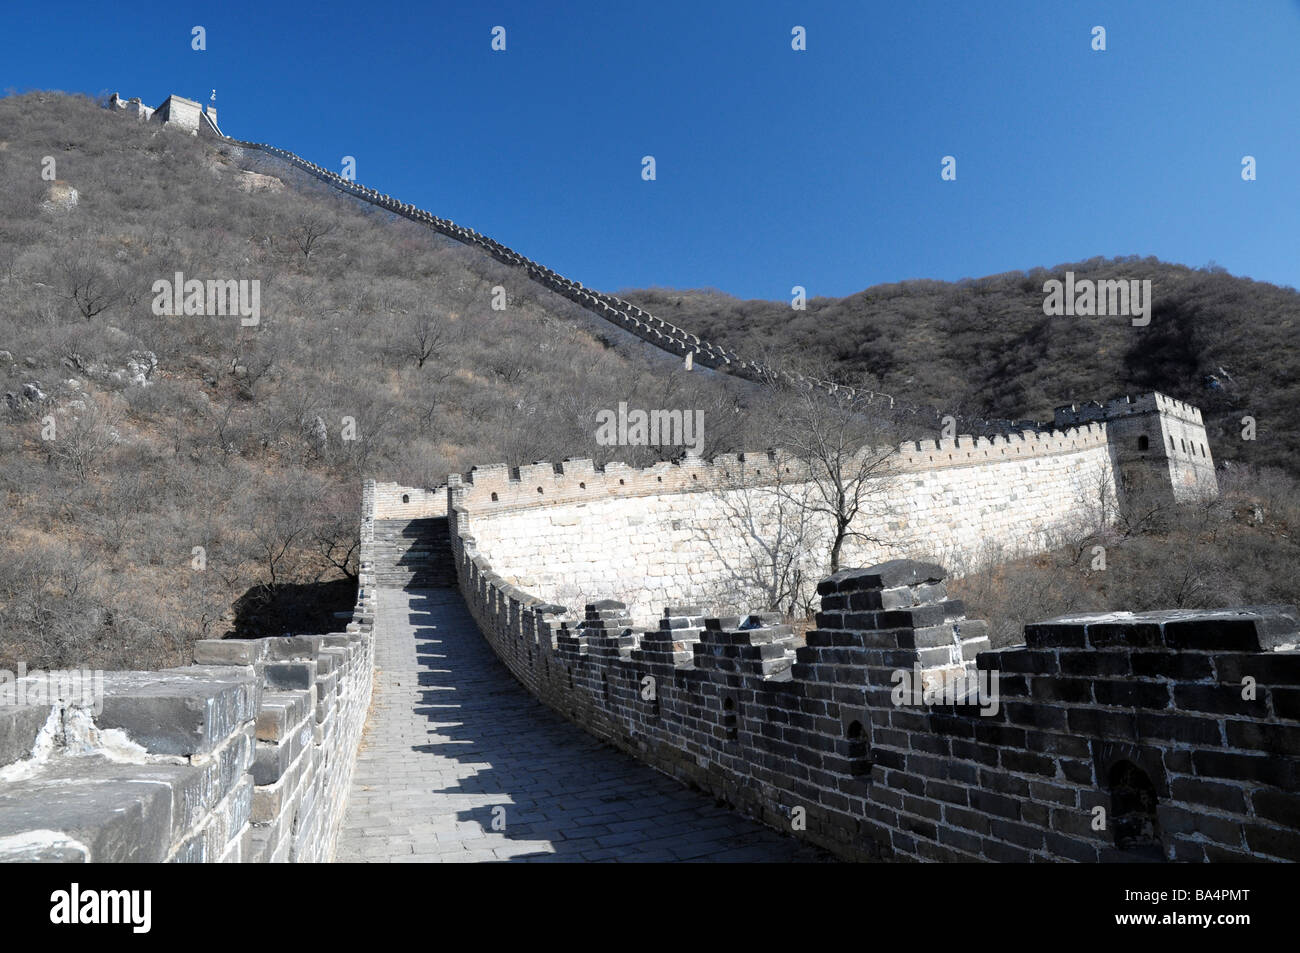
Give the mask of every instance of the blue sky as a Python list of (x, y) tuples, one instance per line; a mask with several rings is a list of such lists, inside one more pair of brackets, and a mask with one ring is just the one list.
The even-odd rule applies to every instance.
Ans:
[[(1295, 0), (1013, 0), (994, 2), (585, 2), (137, 3), (126, 13), (100, 3), (10, 4), (0, 42), (0, 88), (119, 92), (155, 104), (172, 92), (204, 100), (215, 87), (221, 125), (229, 135), (276, 144), (336, 170), (343, 155), (356, 156), (359, 181), (491, 235), (576, 280), (607, 290), (643, 286), (714, 287), (742, 297), (786, 298), (797, 283), (812, 296), (849, 294), (876, 283), (915, 278), (957, 279), (1093, 257), (1135, 254), (1200, 266), (1213, 260), (1235, 274), (1300, 286), (1300, 3)], [(1240, 173), (1242, 156), (1256, 156), (1259, 179), (1244, 183)], [(656, 157), (657, 181), (641, 179), (641, 157)], [(807, 51), (791, 50), (793, 26), (807, 28)], [(194, 25), (207, 29), (207, 51), (190, 49)], [(1106, 27), (1107, 51), (1091, 50), (1091, 29)], [(945, 154), (957, 159), (956, 181), (939, 177)], [(491, 50), (491, 30), (506, 27), (506, 52)]]

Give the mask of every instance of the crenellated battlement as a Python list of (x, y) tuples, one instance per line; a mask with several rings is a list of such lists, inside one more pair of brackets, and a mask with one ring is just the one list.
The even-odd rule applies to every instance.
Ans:
[[(478, 513), (576, 503), (611, 497), (629, 498), (651, 495), (699, 492), (805, 481), (809, 472), (806, 463), (782, 451), (772, 450), (754, 453), (720, 454), (709, 460), (687, 457), (679, 461), (664, 461), (638, 468), (616, 461), (597, 467), (590, 458), (568, 459), (558, 463), (544, 461), (515, 468), (499, 465), (477, 466), (464, 475), (451, 476), (454, 499)], [(895, 474), (938, 470), (1077, 453), (1108, 446), (1106, 424), (1094, 423), (1062, 430), (1026, 431), (1004, 435), (972, 436), (904, 442), (888, 460), (888, 469)], [(392, 493), (414, 492), (388, 484)]]
[(1201, 410), (1190, 404), (1157, 392), (1133, 396), (1126, 396), (1102, 402), (1066, 405), (1055, 409), (1055, 422), (1057, 426), (1074, 426), (1091, 421), (1115, 420), (1141, 414), (1159, 413), (1198, 426), (1203, 425)]
[[(638, 626), (652, 623), (661, 605), (679, 601), (737, 608), (760, 597), (771, 571), (774, 540), (786, 539), (795, 518), (792, 512), (823, 493), (805, 462), (780, 450), (632, 466), (611, 462), (602, 467), (585, 458), (512, 467), (485, 466), (448, 478), (449, 534), (460, 530), (477, 538), (504, 577), (552, 603), (611, 597), (626, 602)], [(1038, 553), (1095, 512), (1114, 512), (1116, 462), (1106, 423), (1091, 423), (1076, 428), (904, 443), (875, 473), (853, 526), (868, 530), (847, 540), (843, 558), (866, 562), (938, 552), (953, 565), (972, 568), (996, 546), (1007, 556)], [(805, 509), (800, 522), (806, 568), (796, 591), (808, 594), (814, 575), (825, 572), (831, 527), (825, 507)], [(387, 497), (406, 491), (389, 487)]]
[(1199, 425), (1203, 425), (1202, 413), (1199, 408), (1189, 403), (1172, 398), (1156, 391), (1155, 396), (1158, 409), (1161, 413)]
[(926, 440), (904, 443), (899, 454), (899, 466), (908, 469), (927, 469), (951, 466), (963, 466), (1007, 458), (1030, 457), (1069, 453), (1089, 448), (1105, 446), (1109, 440), (1105, 423), (1084, 423), (1059, 430), (1029, 430), (989, 436), (959, 436), (952, 439)]
[[(1028, 627), (1025, 646), (988, 652), (984, 624), (965, 618), (962, 603), (947, 599), (941, 566), (904, 560), (837, 574), (819, 584), (822, 611), (802, 644), (773, 616), (701, 617), (699, 608), (665, 608), (656, 629), (637, 630), (620, 601), (597, 601), (575, 616), (503, 582), (471, 538), (455, 537), (461, 589), (487, 640), (515, 677), (540, 699), (596, 736), (786, 832), (808, 839), (848, 859), (1076, 861), (1300, 859), (1300, 803), (1292, 792), (1300, 778), (1300, 638), (1295, 607), (1264, 607), (1216, 612), (1118, 613), (1065, 617)], [(1244, 674), (1259, 688), (1252, 700), (1240, 698)]]
[(755, 454), (722, 454), (709, 461), (689, 457), (677, 462), (664, 461), (640, 468), (614, 461), (598, 467), (588, 458), (566, 460), (559, 463), (541, 462), (512, 469), (502, 465), (476, 467), (462, 477), (454, 474), (450, 482), (453, 499), (468, 509), (481, 513), (528, 507), (545, 507), (613, 497), (629, 498), (642, 496), (707, 491), (743, 482), (747, 484), (761, 484), (765, 473), (772, 479), (774, 468), (781, 466), (792, 480), (807, 470), (803, 464), (775, 451)]
[(374, 498), (373, 513), (375, 519), (386, 520), (445, 517), (447, 512), (447, 488), (445, 484), (435, 488), (422, 488), (406, 487), (390, 482), (376, 482), (368, 485), (373, 487)]

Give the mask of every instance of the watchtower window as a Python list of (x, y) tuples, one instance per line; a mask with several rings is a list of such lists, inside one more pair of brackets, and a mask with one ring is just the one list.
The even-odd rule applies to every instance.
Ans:
[(1109, 771), (1109, 784), (1111, 795), (1112, 827), (1117, 848), (1128, 851), (1160, 851), (1160, 837), (1156, 810), (1157, 800), (1155, 789), (1147, 774), (1130, 761), (1120, 760)]
[(1140, 451), (1147, 451), (1149, 448), (1149, 438), (1145, 435), (1139, 435), (1137, 439), (1137, 449)]
[(850, 761), (850, 771), (853, 776), (860, 776), (870, 774), (871, 764), (868, 754), (868, 747), (866, 733), (861, 722), (854, 719), (849, 725), (847, 730), (848, 754)]

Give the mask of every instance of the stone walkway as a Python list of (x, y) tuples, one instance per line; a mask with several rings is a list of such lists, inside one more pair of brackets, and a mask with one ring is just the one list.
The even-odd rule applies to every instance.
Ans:
[(812, 861), (826, 859), (820, 851), (747, 820), (597, 740), (552, 712), (517, 684), (490, 651), (456, 589), (382, 590), (378, 593), (375, 696), (359, 755), (336, 855), (337, 861), (467, 862), (515, 860), (540, 861)]

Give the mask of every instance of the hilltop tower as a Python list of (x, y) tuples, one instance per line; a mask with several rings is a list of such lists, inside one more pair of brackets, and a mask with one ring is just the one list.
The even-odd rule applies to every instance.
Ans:
[(176, 125), (192, 134), (197, 134), (199, 127), (202, 109), (198, 102), (172, 94), (154, 110), (154, 118), (159, 119), (166, 123)]
[(177, 127), (191, 135), (212, 134), (225, 138), (217, 125), (216, 105), (201, 106), (199, 102), (173, 94), (168, 96), (156, 109), (145, 106), (137, 96), (125, 101), (115, 92), (109, 99), (108, 108), (125, 111), (143, 120), (158, 120), (169, 126)]
[(1133, 491), (1152, 486), (1171, 486), (1175, 501), (1182, 502), (1218, 495), (1218, 485), (1201, 412), (1197, 407), (1156, 392), (1132, 397), (1059, 407), (1054, 412), (1054, 425), (1059, 429), (1091, 422), (1105, 422), (1126, 490)]

